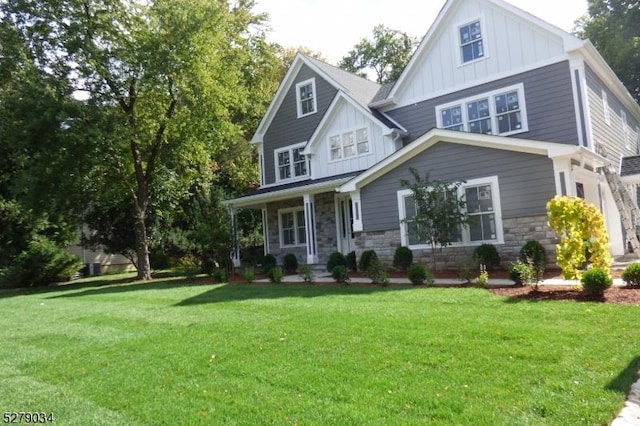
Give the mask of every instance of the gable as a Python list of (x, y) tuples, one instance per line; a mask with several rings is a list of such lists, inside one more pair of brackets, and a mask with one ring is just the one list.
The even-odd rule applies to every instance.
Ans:
[[(566, 48), (567, 40), (579, 40), (574, 37), (500, 0), (449, 0), (436, 21), (423, 40), (407, 68), (390, 94), (397, 106), (401, 106), (500, 77), (566, 59)], [(464, 61), (461, 45), (461, 29), (477, 24), (474, 28), (480, 29), (481, 51), (482, 56), (473, 60)]]

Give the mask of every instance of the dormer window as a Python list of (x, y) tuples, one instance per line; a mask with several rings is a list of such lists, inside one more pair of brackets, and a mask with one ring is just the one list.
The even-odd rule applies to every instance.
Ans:
[(277, 181), (281, 181), (286, 180), (304, 177), (308, 176), (307, 157), (303, 154), (304, 144), (300, 144), (298, 145), (284, 148), (275, 151), (276, 173)]
[(313, 78), (296, 84), (297, 112), (297, 117), (300, 118), (312, 114), (314, 114), (317, 110), (315, 84), (315, 79)]
[(485, 51), (481, 23), (479, 19), (468, 24), (459, 27), (459, 41), (461, 52), (462, 64), (467, 63), (485, 57)]

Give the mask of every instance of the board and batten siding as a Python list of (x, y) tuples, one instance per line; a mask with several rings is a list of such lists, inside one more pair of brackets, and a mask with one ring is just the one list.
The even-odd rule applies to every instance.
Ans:
[[(465, 1), (457, 3), (450, 17), (432, 37), (422, 57), (409, 78), (398, 93), (398, 105), (407, 105), (416, 101), (429, 98), (431, 93), (440, 93), (488, 79), (493, 75), (503, 74), (545, 63), (565, 56), (563, 41), (558, 35), (548, 31), (532, 22), (511, 13), (486, 1)], [(467, 24), (478, 19), (481, 21), (483, 42), (485, 50), (485, 58), (462, 65), (458, 27)]]
[[(307, 141), (315, 130), (337, 93), (337, 89), (304, 64), (300, 70), (283, 100), (268, 129), (263, 138), (264, 162), (266, 184), (273, 184), (276, 180), (275, 169), (274, 150)], [(296, 84), (314, 77), (317, 102), (317, 112), (297, 119)]]
[[(587, 96), (589, 107), (592, 139), (594, 144), (594, 149), (617, 164), (621, 156), (631, 156), (639, 153), (638, 148), (639, 138), (638, 131), (640, 124), (628, 109), (626, 109), (618, 99), (589, 67), (585, 64), (585, 73), (587, 85)], [(610, 124), (605, 123), (605, 113), (602, 94), (605, 90), (609, 110)], [(625, 142), (621, 110), (625, 112), (628, 129), (628, 140)]]
[(383, 231), (396, 229), (400, 226), (397, 199), (397, 192), (403, 188), (400, 183), (400, 179), (413, 180), (409, 168), (416, 168), (422, 176), (429, 170), (430, 178), (447, 181), (458, 181), (493, 176), (498, 176), (499, 187), (503, 219), (546, 214), (546, 202), (555, 195), (555, 186), (552, 160), (545, 156), (444, 142), (439, 142), (427, 150), (369, 184), (361, 190), (361, 195), (364, 231)]
[(528, 132), (521, 133), (513, 136), (520, 138), (574, 145), (579, 144), (569, 63), (564, 61), (463, 90), (396, 109), (387, 111), (388, 115), (401, 124), (408, 130), (409, 134), (404, 143), (411, 142), (429, 130), (436, 127), (436, 107), (445, 104), (517, 84), (523, 83), (527, 114), (528, 126)]

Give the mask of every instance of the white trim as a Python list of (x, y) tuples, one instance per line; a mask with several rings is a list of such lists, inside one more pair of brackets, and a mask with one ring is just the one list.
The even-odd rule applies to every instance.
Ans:
[[(488, 43), (486, 43), (486, 38), (487, 34), (484, 15), (483, 13), (471, 19), (468, 19), (454, 26), (455, 33), (454, 46), (457, 46), (458, 53), (457, 58), (458, 68), (462, 67), (488, 59), (490, 57), (488, 47)], [(460, 28), (474, 23), (477, 21), (480, 25), (481, 39), (483, 52), (482, 56), (465, 62), (462, 51), (462, 42), (460, 38)], [(473, 41), (467, 44), (472, 44), (475, 42)]]
[[(470, 179), (462, 183), (457, 190), (457, 197), (460, 198), (464, 195), (467, 188), (487, 185), (491, 186), (493, 209), (491, 213), (486, 212), (483, 214), (494, 214), (496, 237), (497, 238), (477, 241), (471, 241), (470, 230), (468, 225), (463, 225), (461, 235), (463, 241), (452, 243), (452, 246), (464, 247), (465, 246), (478, 246), (485, 243), (498, 244), (504, 244), (504, 234), (502, 221), (500, 189), (499, 188), (499, 180), (497, 175), (485, 177)], [(411, 196), (414, 193), (409, 189), (397, 190), (397, 198), (399, 217), (401, 240), (401, 244), (412, 249), (431, 249), (431, 244), (424, 244), (410, 245), (407, 233), (407, 226), (405, 219), (407, 216), (404, 200), (407, 196)]]
[[(443, 128), (442, 117), (442, 110), (460, 105), (462, 116), (462, 123), (464, 131), (469, 131), (469, 121), (467, 104), (480, 100), (487, 99), (489, 104), (489, 116), (492, 126), (492, 134), (498, 134), (504, 136), (528, 132), (528, 123), (526, 107), (526, 101), (523, 83), (519, 83), (480, 94), (439, 105), (435, 107), (437, 127)], [(517, 91), (519, 110), (521, 117), (521, 128), (507, 132), (501, 133), (496, 133), (499, 129), (498, 120), (498, 114), (496, 110), (495, 97), (502, 94)]]
[(353, 222), (352, 226), (353, 228), (353, 232), (359, 232), (363, 231), (362, 208), (361, 196), (360, 191), (355, 191), (350, 193), (350, 197), (352, 205), (353, 213)]
[[(306, 173), (303, 175), (295, 176), (295, 172), (293, 156), (293, 150), (303, 148), (307, 143), (303, 142), (276, 149), (273, 150), (275, 171), (275, 178), (276, 184), (288, 183), (308, 179), (309, 177), (309, 159), (304, 153), (304, 148), (302, 150), (300, 154), (305, 156), (305, 161)], [(278, 159), (278, 154), (283, 152), (289, 152), (290, 164), (289, 162), (290, 174), (290, 178), (280, 178), (280, 165)]]
[[(303, 81), (296, 84), (295, 88), (296, 92), (296, 98), (297, 118), (301, 118), (317, 113), (317, 97), (315, 77), (311, 78)], [(312, 96), (313, 106), (313, 111), (305, 113), (302, 112), (302, 102), (307, 100), (302, 100), (300, 96), (300, 87), (311, 85)]]
[(264, 206), (261, 210), (262, 215), (263, 235), (263, 239), (264, 255), (270, 254), (269, 239), (268, 215), (268, 211), (266, 206)]
[(612, 125), (611, 118), (610, 108), (608, 100), (608, 95), (605, 89), (601, 89), (601, 97), (603, 109), (604, 119), (605, 123), (609, 126), (611, 126)]
[[(300, 243), (298, 239), (298, 234), (299, 226), (297, 218), (297, 213), (302, 212), (304, 216), (304, 207), (302, 206), (289, 208), (280, 209), (279, 208), (277, 212), (278, 216), (278, 226), (279, 244), (280, 248), (295, 247), (306, 247), (306, 242)], [(282, 219), (282, 214), (288, 214), (293, 212), (294, 226), (294, 230), (295, 244), (284, 244), (283, 232)], [(305, 225), (305, 237), (306, 235), (306, 222)]]
[(624, 140), (624, 144), (626, 149), (631, 149), (630, 138), (630, 130), (628, 126), (626, 113), (623, 108), (622, 110), (621, 108), (620, 112), (622, 131)]
[[(327, 134), (326, 138), (327, 154), (328, 163), (333, 163), (350, 160), (363, 157), (374, 154), (372, 139), (372, 134), (370, 126), (367, 124), (362, 126), (353, 127), (341, 130), (336, 133)], [(358, 153), (358, 147), (357, 132), (360, 130), (366, 130), (367, 134), (368, 151), (361, 154)], [(343, 136), (347, 134), (351, 134), (353, 138), (353, 143), (354, 155), (349, 156), (345, 156), (345, 148)], [(338, 136), (340, 145), (339, 147), (340, 151), (340, 157), (332, 160), (332, 155), (331, 138), (333, 138)]]

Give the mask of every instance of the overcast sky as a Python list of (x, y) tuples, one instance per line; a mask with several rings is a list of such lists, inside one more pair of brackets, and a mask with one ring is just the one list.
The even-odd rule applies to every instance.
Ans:
[[(364, 37), (370, 37), (375, 24), (383, 24), (390, 28), (403, 31), (421, 39), (428, 30), (446, 0), (258, 0), (255, 11), (269, 13), (272, 31), (267, 39), (288, 47), (304, 46), (321, 53), (333, 65)], [(587, 0), (507, 0), (512, 4), (566, 31), (571, 32), (575, 20), (587, 12)]]

